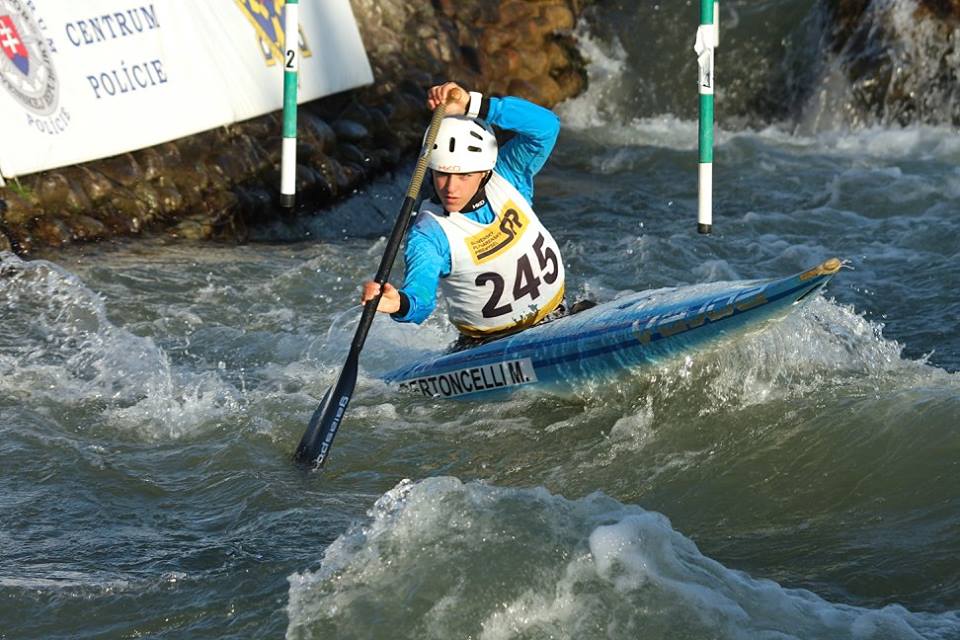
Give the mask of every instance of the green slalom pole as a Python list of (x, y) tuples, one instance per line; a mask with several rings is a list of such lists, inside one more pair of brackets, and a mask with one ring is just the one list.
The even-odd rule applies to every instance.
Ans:
[(719, 43), (719, 30), (718, 25), (719, 3), (712, 0), (700, 0), (700, 24), (698, 28), (694, 47), (698, 61), (699, 119), (698, 209), (698, 233), (709, 234), (712, 228), (713, 156), (714, 134), (714, 51)]
[(283, 101), (283, 127), (280, 205), (285, 208), (293, 208), (296, 201), (296, 147), (297, 125), (297, 96), (299, 61), (299, 53), (298, 0), (286, 0), (284, 7), (284, 78)]

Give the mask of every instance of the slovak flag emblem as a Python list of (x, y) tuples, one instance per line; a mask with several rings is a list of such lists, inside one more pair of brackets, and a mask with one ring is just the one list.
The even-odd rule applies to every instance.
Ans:
[(10, 15), (0, 15), (0, 49), (24, 75), (29, 75), (29, 57), (27, 48), (26, 48)]

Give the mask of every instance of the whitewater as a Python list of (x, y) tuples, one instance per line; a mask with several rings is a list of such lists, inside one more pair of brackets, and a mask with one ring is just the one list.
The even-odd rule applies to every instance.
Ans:
[(0, 637), (19, 638), (800, 638), (960, 639), (960, 332), (960, 217), (960, 141), (947, 127), (803, 129), (794, 123), (723, 124), (717, 134), (714, 235), (696, 235), (696, 123), (688, 112), (633, 102), (622, 93), (639, 73), (621, 39), (596, 27), (580, 34), (581, 50), (592, 59), (590, 92), (557, 108), (564, 126), (555, 154), (538, 179), (534, 203), (564, 252), (571, 296), (607, 300), (637, 291), (789, 275), (837, 255), (847, 266), (807, 305), (768, 330), (562, 395), (520, 392), (498, 402), (449, 402), (402, 395), (378, 379), (383, 372), (448, 346), (456, 337), (440, 312), (419, 328), (377, 318), (363, 352), (358, 387), (326, 470), (312, 473), (289, 458), (323, 392), (338, 374), (359, 316), (358, 284), (375, 271), (409, 174), (388, 175), (333, 210), (255, 230), (253, 241), (242, 246), (144, 240), (87, 246), (30, 261), (0, 254)]

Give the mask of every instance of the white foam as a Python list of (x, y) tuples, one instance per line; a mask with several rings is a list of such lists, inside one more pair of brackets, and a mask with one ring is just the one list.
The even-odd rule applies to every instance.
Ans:
[(359, 637), (387, 635), (399, 627), (432, 637), (478, 637), (490, 640), (529, 635), (563, 637), (680, 637), (697, 637), (706, 633), (727, 638), (786, 637), (947, 637), (960, 631), (960, 614), (916, 614), (896, 605), (874, 609), (831, 603), (806, 590), (792, 589), (730, 569), (703, 555), (692, 541), (675, 530), (664, 515), (619, 503), (599, 493), (571, 501), (543, 490), (494, 487), (447, 477), (402, 482), (379, 499), (363, 522), (352, 527), (326, 548), (320, 569), (290, 575), (287, 638), (311, 638), (317, 629), (348, 629)]
[(6, 276), (0, 298), (5, 320), (0, 338), (3, 348), (0, 358), (0, 390), (24, 399), (40, 397), (62, 404), (96, 403), (104, 406), (103, 415), (107, 423), (149, 438), (177, 437), (237, 410), (240, 400), (237, 391), (212, 371), (196, 374), (180, 371), (173, 367), (167, 354), (149, 338), (137, 336), (115, 325), (109, 320), (103, 299), (84, 285), (75, 275), (52, 263), (39, 260), (24, 263), (9, 253), (2, 256)]
[(615, 39), (610, 45), (592, 36), (585, 21), (580, 21), (574, 33), (581, 54), (587, 62), (588, 86), (585, 92), (558, 105), (555, 110), (562, 120), (565, 126), (577, 129), (585, 129), (605, 126), (614, 114), (616, 91), (627, 68), (627, 54), (619, 40)]

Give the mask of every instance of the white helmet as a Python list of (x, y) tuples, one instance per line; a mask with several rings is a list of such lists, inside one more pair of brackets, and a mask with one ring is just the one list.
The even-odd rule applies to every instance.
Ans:
[(429, 167), (437, 171), (448, 173), (470, 173), (491, 170), (496, 164), (498, 153), (498, 144), (493, 130), (486, 122), (463, 116), (447, 116), (442, 121), (429, 160)]

